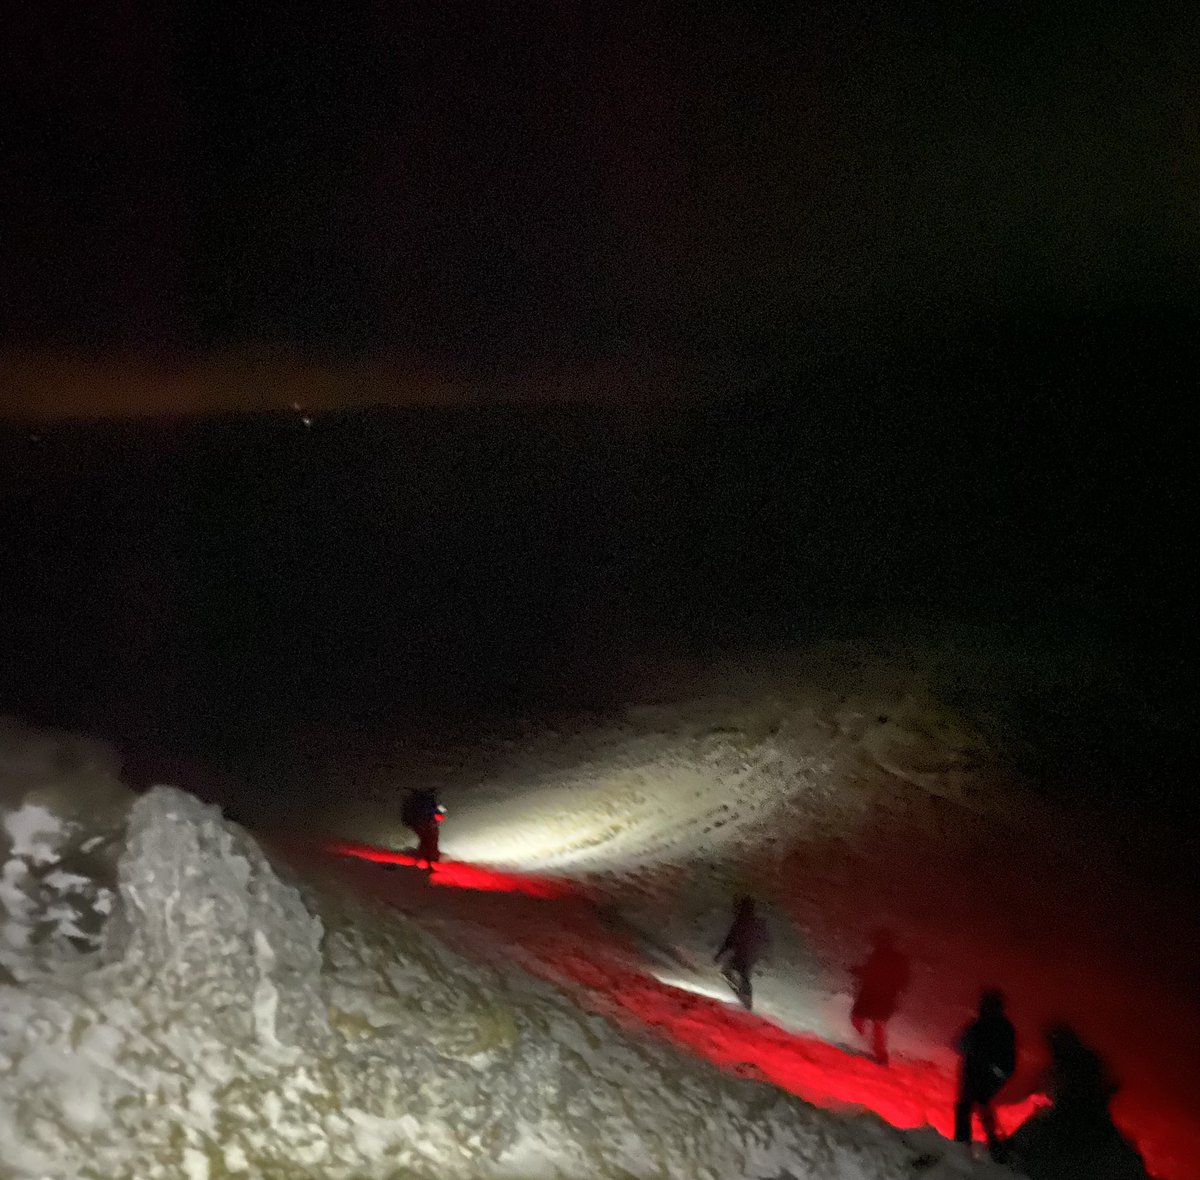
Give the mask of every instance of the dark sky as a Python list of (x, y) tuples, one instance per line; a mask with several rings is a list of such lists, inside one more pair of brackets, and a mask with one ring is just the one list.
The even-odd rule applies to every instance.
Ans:
[(216, 5), (164, 0), (46, 1), (10, 15), (4, 37), (1, 298), (4, 344), (173, 352), (262, 344), (324, 354), (382, 353), (506, 370), (545, 360), (724, 348), (730, 342), (861, 340), (962, 326), (981, 318), (1191, 307), (1197, 293), (1200, 16), (1194, 6), (1082, 5), (1007, 2), (896, 6), (856, 0), (796, 5), (492, 4), (477, 0)]
[[(207, 652), (223, 653), (252, 681), (273, 659), (325, 701), (323, 674), (347, 689), (365, 665), (387, 692), (406, 662), (473, 669), (478, 646), (506, 677), (532, 646), (569, 641), (583, 612), (629, 591), (631, 616), (708, 637), (737, 615), (806, 626), (816, 604), (1014, 602), (1028, 618), (1057, 596), (1072, 617), (1116, 619), (1157, 679), (1194, 613), (1192, 443), (1200, 285), (1200, 6), (967, 0), (945, 5), (857, 0), (670, 5), (607, 0), (321, 0), (227, 4), (178, 0), (44, 0), (9, 7), (0, 47), (0, 412), (63, 399), (41, 347), (67, 354), (82, 414), (179, 412), (157, 377), (236, 370), (217, 398), (185, 397), (191, 411), (286, 407), (311, 371), (446, 374), (446, 389), (501, 390), (540, 372), (680, 371), (686, 398), (653, 430), (651, 383), (623, 402), (631, 414), (450, 413), (419, 429), (409, 417), (205, 425), (166, 462), (155, 436), (0, 429), (0, 474), (10, 491), (5, 540), (20, 651), (3, 679), (56, 702), (67, 688), (104, 693), (106, 660), (126, 642), (109, 618), (142, 619), (119, 585), (94, 587), (116, 551), (128, 569), (175, 570), (165, 643), (193, 631), (196, 692), (225, 675)], [(74, 610), (101, 638), (73, 664)], [(264, 548), (292, 562), (284, 576), (261, 578)], [(377, 402), (416, 402), (402, 381), (388, 394)], [(289, 390), (266, 407), (263, 386)]]

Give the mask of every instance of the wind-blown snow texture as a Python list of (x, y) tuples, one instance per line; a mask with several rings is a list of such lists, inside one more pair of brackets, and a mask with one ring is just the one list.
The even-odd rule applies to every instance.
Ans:
[[(845, 1119), (807, 1106), (765, 1085), (735, 1078), (617, 1029), (515, 969), (469, 961), (399, 914), (385, 918), (284, 881), (252, 838), (186, 793), (160, 786), (128, 805), (126, 829), (115, 864), (96, 856), (86, 885), (62, 865), (100, 836), (111, 849), (119, 791), (113, 769), (95, 761), (59, 768), (57, 786), (72, 805), (50, 808), (60, 748), (40, 739), (44, 773), (29, 772), (40, 756), (9, 726), (1, 772), (6, 803), (6, 955), (13, 981), (0, 986), (0, 1173), (6, 1177), (132, 1178), (478, 1176), (826, 1177), (859, 1180), (903, 1175), (920, 1149), (874, 1118)], [(932, 1178), (993, 1173), (953, 1152), (921, 1172)], [(113, 913), (99, 936), (78, 937), (70, 928), (105, 909), (111, 899)]]

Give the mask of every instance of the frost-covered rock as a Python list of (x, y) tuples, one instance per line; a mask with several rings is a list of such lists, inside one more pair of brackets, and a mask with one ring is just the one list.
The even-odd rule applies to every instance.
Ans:
[(250, 1037), (269, 1047), (318, 1043), (327, 1025), (324, 1004), (319, 990), (322, 923), (308, 912), (296, 890), (282, 886), (260, 849), (245, 832), (224, 821), (218, 810), (177, 789), (159, 787), (140, 799), (130, 811), (125, 850), (119, 864), (119, 904), (106, 932), (105, 956), (129, 973), (143, 978), (176, 1015), (212, 1022), (229, 1038)]
[(21, 980), (78, 967), (100, 944), (101, 932), (114, 901), (115, 857), (132, 794), (118, 779), (119, 758), (106, 744), (79, 737), (31, 730), (10, 719), (0, 717), (0, 979)]

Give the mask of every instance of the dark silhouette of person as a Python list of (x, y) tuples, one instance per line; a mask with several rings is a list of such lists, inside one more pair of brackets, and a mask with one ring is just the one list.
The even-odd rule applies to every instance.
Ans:
[(752, 1010), (752, 989), (751, 978), (754, 966), (766, 946), (766, 927), (758, 915), (755, 900), (748, 896), (741, 896), (736, 901), (733, 921), (723, 941), (714, 956), (714, 961), (720, 965), (722, 975), (747, 1010)]
[(440, 859), (438, 826), (444, 813), (438, 802), (436, 791), (432, 787), (409, 790), (402, 806), (401, 817), (403, 823), (415, 833), (418, 839), (416, 859), (432, 871), (432, 865)]
[(871, 1044), (875, 1061), (887, 1066), (889, 1060), (886, 1032), (887, 1023), (895, 1013), (901, 993), (907, 988), (910, 978), (909, 959), (896, 947), (890, 930), (881, 928), (874, 933), (871, 952), (866, 961), (852, 972), (857, 981), (857, 989), (850, 1016), (852, 1025), (861, 1037), (867, 1037), (867, 1024), (871, 1025)]
[(1033, 1180), (1148, 1180), (1144, 1162), (1135, 1147), (1127, 1142), (1113, 1123), (1108, 1107), (1119, 1086), (1098, 1053), (1085, 1044), (1069, 1026), (1059, 1023), (1048, 1028), (1045, 1037), (1050, 1060), (1044, 1085), (1054, 1105), (1030, 1117), (1014, 1134), (1008, 1144), (1008, 1162)]
[(1047, 1077), (1047, 1092), (1060, 1113), (1075, 1115), (1091, 1115), (1108, 1109), (1109, 1103), (1119, 1088), (1099, 1054), (1083, 1042), (1071, 1027), (1063, 1023), (1055, 1023), (1046, 1030), (1045, 1038), (1050, 1061)]
[(968, 1145), (972, 1140), (972, 1122), (974, 1114), (978, 1111), (991, 1155), (998, 1160), (1003, 1156), (1003, 1147), (997, 1133), (992, 1100), (1014, 1072), (1016, 1064), (1016, 1037), (1014, 1027), (1005, 1013), (1003, 993), (993, 988), (982, 992), (977, 1016), (958, 1037), (957, 1047), (961, 1057), (958, 1096), (955, 1112), (955, 1139)]

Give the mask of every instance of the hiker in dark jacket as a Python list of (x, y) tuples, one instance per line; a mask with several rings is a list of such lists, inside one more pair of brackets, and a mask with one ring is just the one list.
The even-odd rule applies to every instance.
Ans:
[(1015, 1029), (1005, 1014), (1003, 996), (998, 990), (987, 990), (982, 994), (977, 1017), (959, 1036), (957, 1045), (961, 1058), (958, 1099), (955, 1112), (955, 1138), (962, 1143), (971, 1143), (973, 1114), (978, 1111), (992, 1157), (999, 1159), (1003, 1151), (997, 1134), (992, 1099), (1014, 1073), (1016, 1062), (1016, 1046)]
[(401, 813), (402, 822), (418, 836), (417, 860), (424, 863), (431, 871), (433, 863), (440, 859), (438, 826), (444, 814), (444, 809), (439, 805), (436, 792), (431, 788), (411, 789), (403, 802)]
[(1033, 1180), (1149, 1180), (1144, 1163), (1135, 1145), (1125, 1138), (1112, 1121), (1109, 1104), (1118, 1087), (1102, 1058), (1067, 1025), (1057, 1024), (1046, 1031), (1046, 1043), (1051, 1062), (1041, 1085), (1054, 1102), (1051, 1108), (1040, 1110), (1018, 1128), (1006, 1145), (1008, 1164)]
[(736, 901), (734, 919), (721, 945), (714, 956), (714, 961), (720, 964), (722, 975), (747, 1010), (752, 1008), (751, 976), (755, 963), (766, 947), (766, 927), (758, 915), (753, 897), (743, 896)]
[(886, 1040), (886, 1025), (894, 1014), (901, 994), (908, 986), (910, 975), (909, 959), (895, 946), (890, 930), (880, 929), (874, 933), (872, 951), (865, 963), (852, 971), (858, 985), (850, 1017), (853, 1026), (860, 1036), (866, 1037), (868, 1023), (872, 1026), (871, 1042), (874, 1057), (879, 1064), (887, 1065), (889, 1061)]

